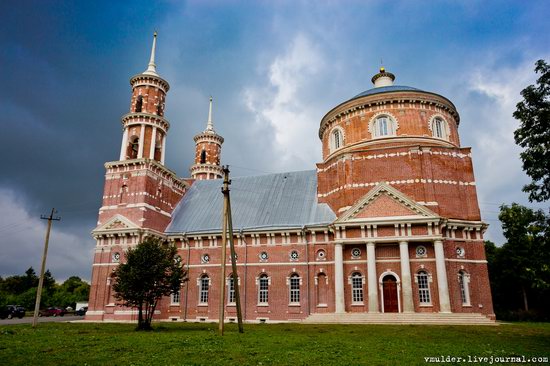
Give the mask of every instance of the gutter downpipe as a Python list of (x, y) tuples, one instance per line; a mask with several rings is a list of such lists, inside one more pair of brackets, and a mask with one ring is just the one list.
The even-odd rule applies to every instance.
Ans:
[(190, 277), (190, 245), (189, 241), (186, 236), (186, 234), (184, 234), (182, 240), (186, 243), (188, 248), (187, 252), (187, 273), (188, 279), (186, 282), (185, 298), (184, 315), (184, 322), (188, 321), (187, 320), (188, 306), (188, 296)]
[(302, 228), (302, 232), (304, 239), (306, 251), (306, 258), (307, 278), (306, 282), (307, 292), (307, 316), (311, 315), (311, 307), (310, 280), (310, 272), (309, 253), (309, 249), (306, 231), (306, 227), (305, 224)]
[(245, 248), (245, 256), (243, 266), (244, 264), (244, 308), (243, 321), (244, 323), (247, 319), (247, 274), (248, 264), (247, 259), (248, 261), (247, 254), (247, 245), (244, 234), (243, 233), (243, 229), (239, 229), (239, 234), (241, 238), (241, 242), (244, 244)]

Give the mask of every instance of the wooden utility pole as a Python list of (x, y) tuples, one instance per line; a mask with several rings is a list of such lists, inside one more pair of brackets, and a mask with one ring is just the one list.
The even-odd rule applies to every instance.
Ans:
[[(236, 261), (236, 256), (234, 244), (233, 234), (232, 217), (229, 190), (228, 188), (226, 193), (227, 207), (227, 219), (228, 223), (227, 225), (229, 232), (229, 237), (231, 256), (232, 267), (234, 288), (235, 290), (236, 306), (237, 310), (238, 324), (239, 333), (244, 333), (243, 326), (241, 307), (240, 298), (240, 291), (238, 281), (238, 275)], [(227, 169), (223, 171), (228, 178), (229, 172), (228, 167), (225, 168)]]
[(227, 173), (224, 178), (222, 190), (224, 194), (222, 222), (222, 237), (221, 260), (221, 270), (220, 289), (219, 312), (219, 331), (220, 335), (223, 335), (224, 329), (225, 297), (225, 277), (226, 255), (227, 233), (227, 201), (225, 198), (225, 190), (228, 189), (229, 182)]
[(41, 215), (41, 219), (47, 219), (48, 221), (47, 230), (45, 239), (44, 250), (42, 260), (40, 276), (37, 291), (35, 307), (33, 320), (32, 327), (35, 328), (37, 324), (37, 320), (40, 306), (42, 289), (44, 280), (45, 269), (46, 265), (46, 260), (51, 229), (52, 221), (58, 221), (62, 218), (58, 217), (52, 217), (56, 213), (55, 208), (53, 208), (49, 217)]
[(222, 190), (224, 197), (223, 213), (222, 234), (221, 274), (222, 279), (220, 292), (221, 296), (220, 300), (219, 323), (219, 329), (220, 335), (223, 335), (224, 327), (225, 293), (225, 272), (226, 252), (227, 238), (229, 237), (231, 261), (232, 265), (232, 278), (236, 304), (238, 320), (239, 332), (243, 334), (242, 314), (240, 300), (240, 295), (236, 262), (236, 255), (234, 246), (232, 221), (231, 212), (229, 189), (230, 182), (229, 177), (229, 170), (228, 166), (223, 166), (224, 180)]

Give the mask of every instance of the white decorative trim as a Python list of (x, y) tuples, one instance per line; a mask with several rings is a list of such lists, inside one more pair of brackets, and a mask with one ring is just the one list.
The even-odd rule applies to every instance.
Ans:
[[(359, 156), (356, 155), (346, 158), (352, 160), (362, 160), (371, 159), (390, 158), (397, 157), (410, 156), (413, 154), (425, 154), (446, 156), (459, 159), (470, 158), (472, 157), (471, 153), (465, 154), (455, 152), (441, 151), (434, 151), (432, 149), (428, 150), (410, 150), (406, 152), (383, 153), (375, 154), (371, 154)], [(409, 137), (405, 136), (403, 137), (398, 137), (398, 139), (407, 139), (405, 140), (417, 139), (416, 143), (424, 143), (430, 141), (433, 143), (433, 138), (423, 139), (421, 140), (415, 137)], [(341, 159), (337, 159), (337, 160), (326, 167), (325, 168), (317, 169), (317, 172), (323, 172), (328, 170), (334, 167), (339, 163)], [(347, 151), (349, 147), (360, 147), (364, 142), (347, 146), (346, 149)], [(395, 136), (392, 140), (392, 142), (399, 141)], [(325, 161), (330, 159), (330, 155)], [(442, 139), (436, 139), (440, 141)]]
[[(391, 113), (386, 111), (382, 111), (374, 114), (369, 121), (368, 126), (368, 130), (371, 134), (372, 139), (388, 137), (389, 136), (396, 136), (399, 128), (399, 123), (397, 118)], [(376, 132), (377, 128), (375, 125), (377, 119), (383, 116), (387, 116), (392, 125), (392, 132), (391, 134), (379, 136)]]
[[(428, 122), (428, 127), (432, 134), (432, 137), (448, 141), (449, 139), (450, 141), (451, 132), (448, 121), (447, 120), (444, 116), (438, 113), (436, 113), (431, 116)], [(443, 126), (445, 130), (445, 135), (442, 137), (435, 136), (433, 128), (433, 124), (436, 119), (440, 119), (443, 123)]]
[[(345, 145), (346, 138), (344, 129), (341, 126), (337, 125), (332, 128), (329, 133), (329, 142), (328, 140), (329, 145), (329, 149), (330, 153), (331, 153), (340, 149), (344, 147)], [(334, 134), (335, 130), (338, 130), (341, 136), (340, 137), (340, 146), (336, 149), (333, 137), (333, 132)]]
[(396, 278), (397, 288), (398, 311), (398, 313), (401, 313), (401, 281), (399, 276), (394, 272), (389, 269), (386, 270), (386, 271), (382, 273), (379, 277), (378, 286), (379, 284), (379, 291), (381, 300), (380, 304), (381, 304), (382, 313), (386, 312), (385, 311), (384, 306), (383, 285), (383, 278), (387, 275), (391, 275), (395, 277)]
[(416, 184), (420, 183), (425, 184), (444, 184), (466, 186), (476, 186), (476, 182), (469, 182), (455, 181), (445, 180), (419, 179), (414, 179), (391, 181), (373, 182), (348, 184), (337, 187), (328, 192), (324, 193), (320, 193), (316, 196), (320, 198), (329, 196), (335, 193), (344, 189), (356, 188), (360, 188), (372, 186), (376, 186), (382, 183), (390, 185), (405, 184)]
[(383, 194), (388, 196), (398, 203), (404, 206), (415, 213), (419, 216), (434, 218), (439, 216), (434, 212), (412, 200), (401, 192), (387, 184), (387, 182), (381, 182), (377, 184), (377, 186), (365, 195), (351, 208), (338, 219), (334, 223), (342, 223), (354, 218), (358, 214), (374, 200)]

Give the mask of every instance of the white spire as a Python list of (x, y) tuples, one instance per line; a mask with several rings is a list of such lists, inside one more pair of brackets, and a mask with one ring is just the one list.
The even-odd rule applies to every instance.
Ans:
[(155, 30), (153, 37), (153, 41), (150, 59), (147, 70), (142, 74), (145, 74), (150, 75), (159, 76), (156, 71), (155, 57), (156, 45), (156, 41), (157, 33)]
[(212, 103), (213, 99), (214, 98), (210, 97), (209, 109), (207, 125), (205, 132), (211, 132), (215, 133), (213, 126), (212, 117)]

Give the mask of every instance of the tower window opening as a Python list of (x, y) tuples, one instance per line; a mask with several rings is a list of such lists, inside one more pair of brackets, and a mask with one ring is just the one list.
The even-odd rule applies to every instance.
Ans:
[(154, 160), (160, 161), (162, 157), (162, 141), (160, 138), (155, 141), (154, 158), (153, 156)]
[(374, 132), (375, 137), (377, 137), (390, 136), (395, 134), (394, 122), (387, 116), (381, 116), (376, 119), (374, 128), (375, 134)]
[(442, 139), (447, 139), (447, 134), (446, 123), (443, 119), (439, 118), (435, 118), (432, 122), (432, 126), (431, 126), (433, 138), (434, 137)]
[(137, 113), (142, 112), (143, 100), (143, 96), (141, 95), (140, 94), (137, 98), (135, 108), (135, 112)]
[(157, 107), (157, 115), (162, 116), (162, 108), (161, 104), (158, 104)]
[(331, 151), (335, 151), (343, 146), (343, 132), (338, 128), (336, 128), (331, 134), (331, 138), (330, 145)]
[(139, 145), (139, 138), (137, 137), (133, 137), (130, 141), (129, 145), (128, 158), (132, 159), (136, 159), (138, 157)]
[(206, 162), (206, 150), (203, 149), (201, 152), (200, 157), (200, 164), (205, 164)]

